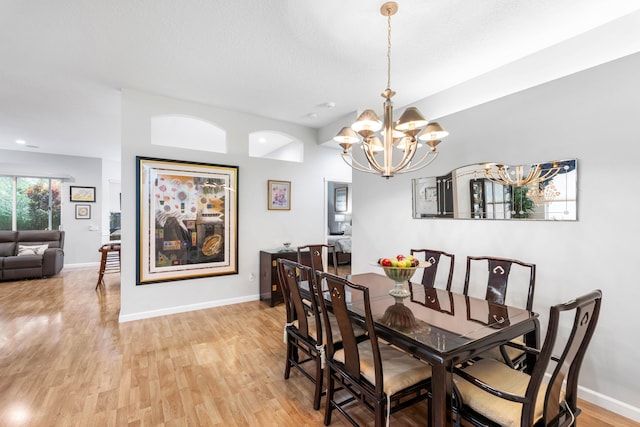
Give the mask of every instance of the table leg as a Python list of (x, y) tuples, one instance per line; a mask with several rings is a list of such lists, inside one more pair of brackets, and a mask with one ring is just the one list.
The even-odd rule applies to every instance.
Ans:
[(452, 388), (452, 376), (451, 372), (447, 370), (444, 363), (436, 363), (432, 365), (432, 412), (430, 415), (432, 422), (432, 426), (436, 427), (447, 426), (450, 419), (450, 415)]
[[(525, 340), (525, 345), (529, 347), (539, 349), (540, 347), (540, 332), (539, 321), (536, 317), (534, 320), (535, 325), (535, 329), (525, 334), (524, 338)], [(527, 353), (526, 358), (526, 363), (524, 371), (530, 375), (537, 359), (536, 355), (532, 353)]]

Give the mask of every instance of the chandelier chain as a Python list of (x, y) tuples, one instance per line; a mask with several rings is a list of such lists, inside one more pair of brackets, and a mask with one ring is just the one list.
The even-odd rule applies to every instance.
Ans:
[(391, 9), (387, 9), (388, 26), (387, 45), (387, 89), (390, 89), (391, 85), (390, 86), (391, 72), (391, 18), (392, 12), (391, 14)]

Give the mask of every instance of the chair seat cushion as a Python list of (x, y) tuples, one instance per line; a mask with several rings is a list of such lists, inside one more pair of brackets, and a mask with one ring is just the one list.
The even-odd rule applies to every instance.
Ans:
[[(379, 348), (382, 362), (384, 393), (390, 396), (406, 388), (416, 384), (431, 377), (431, 366), (391, 346), (380, 343)], [(373, 357), (373, 353), (370, 341), (366, 340), (357, 345), (359, 349), (361, 373), (370, 383), (375, 384), (375, 371)], [(343, 350), (339, 350), (334, 353), (334, 359), (344, 364), (344, 354)]]
[[(505, 400), (488, 393), (458, 376), (454, 374), (454, 381), (460, 393), (463, 404), (471, 408), (476, 412), (506, 427), (520, 427), (522, 404)], [(492, 359), (483, 359), (465, 368), (466, 372), (497, 389), (524, 396), (531, 377), (520, 371), (512, 369), (508, 365)], [(544, 397), (546, 390), (546, 384), (541, 385), (536, 401), (534, 423), (541, 419), (543, 415)]]

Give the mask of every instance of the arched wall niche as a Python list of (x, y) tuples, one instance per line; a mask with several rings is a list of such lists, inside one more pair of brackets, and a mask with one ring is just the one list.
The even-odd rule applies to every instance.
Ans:
[(227, 144), (226, 131), (210, 122), (197, 117), (185, 115), (159, 115), (151, 117), (151, 144), (164, 146), (184, 148), (220, 153), (227, 153)]

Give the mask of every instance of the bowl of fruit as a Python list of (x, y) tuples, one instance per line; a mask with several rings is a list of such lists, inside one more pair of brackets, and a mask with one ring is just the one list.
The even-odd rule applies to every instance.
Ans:
[(417, 269), (430, 266), (430, 263), (424, 261), (420, 261), (411, 255), (404, 255), (400, 254), (392, 258), (380, 258), (377, 263), (382, 267), (387, 277), (396, 282), (395, 287), (389, 292), (391, 296), (402, 298), (408, 297), (410, 295), (410, 291), (405, 288), (404, 284), (411, 279)]

